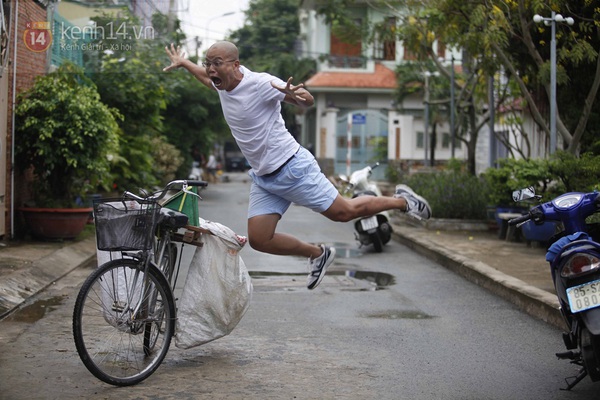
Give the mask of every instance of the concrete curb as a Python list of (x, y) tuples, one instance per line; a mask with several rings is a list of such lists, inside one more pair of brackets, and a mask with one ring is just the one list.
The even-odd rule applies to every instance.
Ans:
[(92, 261), (96, 255), (96, 239), (92, 237), (81, 241), (70, 243), (58, 249), (49, 255), (33, 262), (31, 265), (20, 269), (4, 277), (0, 282), (0, 319), (12, 312), (27, 300), (78, 267)]
[(422, 255), (458, 274), (470, 281), (486, 289), (504, 299), (514, 304), (523, 311), (561, 329), (565, 329), (565, 324), (560, 313), (558, 300), (555, 295), (530, 285), (523, 281), (503, 273), (482, 262), (472, 260), (462, 256), (424, 237), (409, 236), (407, 231), (398, 225), (393, 225), (394, 232), (392, 237), (398, 242), (403, 244)]

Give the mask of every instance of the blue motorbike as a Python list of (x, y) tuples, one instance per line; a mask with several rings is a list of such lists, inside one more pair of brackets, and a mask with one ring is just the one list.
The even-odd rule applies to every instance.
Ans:
[[(558, 298), (561, 312), (567, 327), (563, 337), (567, 351), (556, 354), (559, 359), (566, 359), (581, 367), (577, 376), (566, 379), (568, 391), (588, 375), (592, 381), (600, 380), (600, 233), (599, 223), (594, 223), (592, 215), (600, 211), (600, 193), (595, 191), (590, 193), (571, 192), (563, 194), (548, 202), (532, 207), (527, 214), (509, 221), (510, 225), (521, 225), (530, 220), (538, 226), (547, 221), (554, 221), (562, 225), (562, 231), (551, 238), (546, 258), (550, 264), (552, 277)], [(513, 192), (513, 200), (518, 201), (542, 198), (536, 195), (533, 187)]]

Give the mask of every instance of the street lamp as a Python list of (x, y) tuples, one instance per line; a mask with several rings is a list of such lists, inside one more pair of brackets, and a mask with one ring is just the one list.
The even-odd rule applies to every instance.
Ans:
[(224, 17), (230, 16), (236, 14), (236, 12), (232, 11), (231, 11), (211, 18), (207, 21), (205, 29), (205, 38), (206, 44), (208, 47), (208, 43), (209, 27), (210, 23), (214, 20)]
[(565, 18), (560, 14), (556, 14), (553, 10), (550, 18), (545, 18), (537, 14), (533, 18), (534, 23), (539, 23), (543, 22), (546, 26), (551, 26), (551, 58), (550, 62), (551, 64), (550, 113), (550, 155), (555, 152), (557, 143), (556, 126), (556, 23), (566, 23), (569, 25), (574, 25), (574, 19), (570, 17)]

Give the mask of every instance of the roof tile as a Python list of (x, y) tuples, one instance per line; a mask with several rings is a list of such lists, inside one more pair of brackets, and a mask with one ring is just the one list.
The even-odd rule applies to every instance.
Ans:
[(394, 71), (376, 62), (374, 72), (370, 73), (352, 72), (319, 72), (305, 82), (305, 86), (314, 88), (319, 87), (357, 88), (395, 89), (396, 85), (396, 77)]

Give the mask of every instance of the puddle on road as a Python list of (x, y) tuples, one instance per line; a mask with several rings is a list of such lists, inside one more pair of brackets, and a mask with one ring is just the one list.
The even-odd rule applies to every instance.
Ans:
[[(362, 289), (362, 291), (380, 290), (395, 284), (395, 277), (390, 274), (379, 272), (352, 270), (328, 270), (326, 276), (326, 277), (337, 276), (343, 276), (365, 281), (372, 283), (375, 287), (370, 290)], [(256, 271), (250, 271), (249, 273), (252, 278), (257, 280), (262, 279), (266, 280), (275, 277), (301, 277), (302, 283), (308, 274), (304, 273), (286, 273), (278, 272)]]
[(336, 258), (355, 258), (363, 255), (365, 253), (360, 249), (358, 248), (356, 244), (352, 244), (337, 242), (331, 244), (336, 250)]
[[(337, 268), (346, 266), (345, 270), (328, 270), (325, 279), (328, 277), (339, 276), (351, 278), (372, 283), (367, 287), (341, 287), (341, 291), (370, 291), (383, 289), (396, 283), (393, 275), (381, 272), (362, 271), (354, 269), (348, 267), (355, 264), (342, 263), (343, 264), (337, 264)], [(263, 280), (265, 286), (271, 286), (286, 290), (293, 290), (290, 286), (303, 286), (306, 278), (307, 273), (295, 273), (262, 271), (249, 271), (250, 276), (254, 279), (259, 280)], [(351, 259), (359, 257), (370, 251), (369, 248), (359, 248), (353, 243), (336, 242), (334, 243), (325, 243), (336, 248), (336, 259)]]
[(57, 296), (51, 298), (39, 300), (24, 306), (13, 313), (6, 318), (7, 321), (17, 322), (34, 323), (41, 319), (49, 312), (55, 309), (63, 303), (67, 296)]
[(417, 320), (426, 319), (430, 319), (434, 318), (433, 316), (423, 313), (417, 311), (401, 310), (390, 310), (371, 314), (367, 314), (362, 317), (366, 318), (387, 319), (393, 320), (398, 319), (410, 319)]

